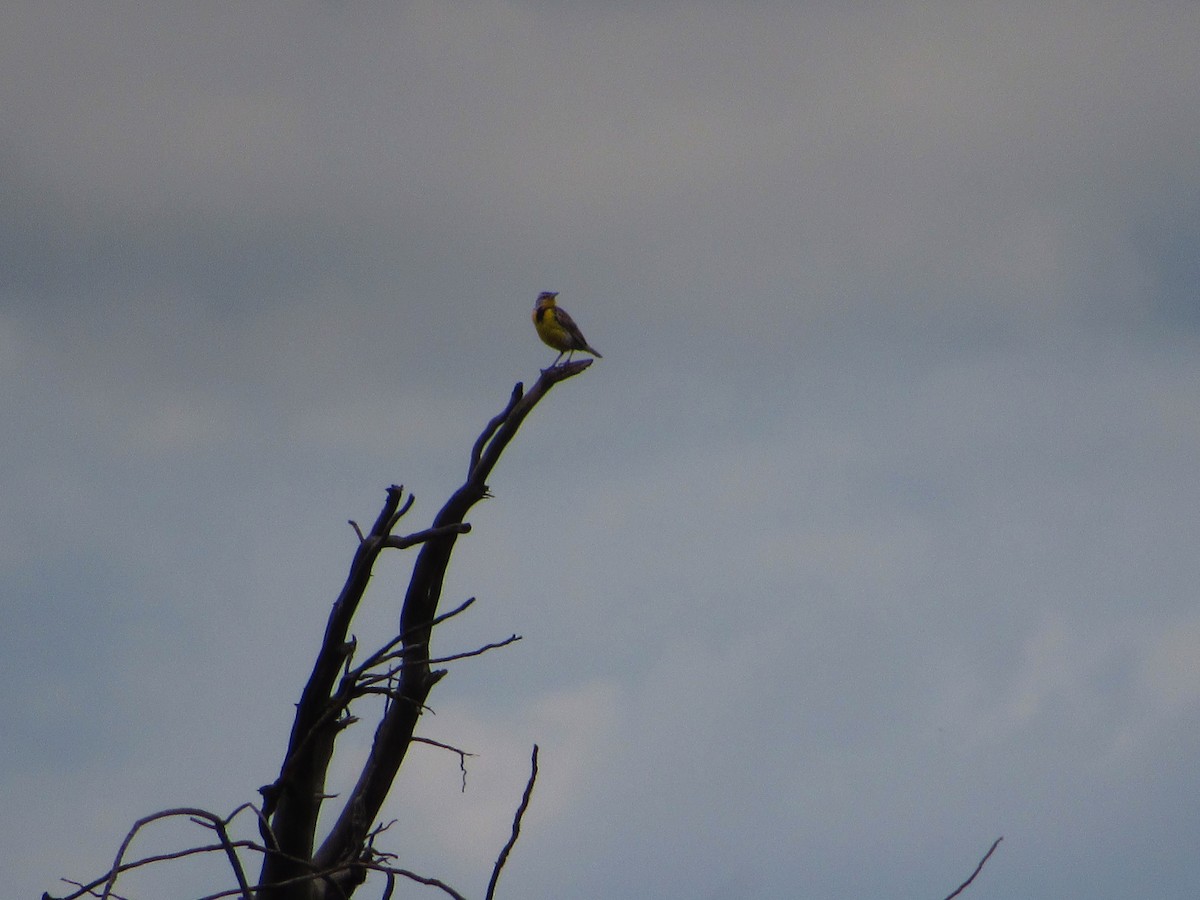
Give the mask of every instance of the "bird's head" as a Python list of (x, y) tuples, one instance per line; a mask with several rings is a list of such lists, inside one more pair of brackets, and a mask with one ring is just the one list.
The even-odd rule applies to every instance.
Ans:
[(541, 309), (549, 307), (554, 307), (556, 303), (557, 292), (542, 292), (538, 297), (535, 305), (535, 309)]

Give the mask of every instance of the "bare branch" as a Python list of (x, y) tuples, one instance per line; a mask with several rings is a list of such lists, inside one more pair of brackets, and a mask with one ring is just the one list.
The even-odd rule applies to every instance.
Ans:
[(101, 895), (101, 900), (105, 900), (110, 897), (118, 877), (122, 858), (134, 836), (143, 826), (160, 819), (169, 817), (184, 816), (192, 820), (201, 819), (208, 821), (217, 832), (221, 842), (221, 849), (225, 850), (239, 884), (239, 891), (246, 900), (250, 900), (250, 890), (236, 852), (229, 839), (227, 832), (221, 819), (208, 811), (196, 808), (181, 808), (158, 812), (137, 821), (123, 841)]
[(372, 533), (387, 533), (390, 529), (387, 523), (391, 523), (410, 509), (415, 499), (415, 495), (410, 494), (403, 504), (403, 510), (400, 509), (402, 499), (404, 495), (404, 485), (392, 485), (387, 489), (388, 501), (378, 517), (372, 529)]
[(490, 651), (508, 646), (523, 639), (520, 635), (513, 634), (509, 637), (499, 641), (486, 644), (476, 649), (446, 656), (428, 659), (428, 664), (437, 665), (478, 656)]
[[(418, 551), (401, 611), (400, 632), (405, 634), (396, 700), (385, 711), (356, 783), (319, 850), (313, 856), (319, 869), (353, 856), (387, 796), (413, 737), (416, 723), (439, 671), (431, 670), (429, 648), (431, 626), (425, 624), (435, 619), (445, 576), (458, 536), (454, 532), (426, 540)], [(489, 494), (486, 480), (525, 418), (554, 385), (587, 369), (591, 359), (544, 369), (532, 389), (523, 394), (520, 384), (514, 389), (503, 412), (488, 423), (473, 448), (468, 478), (433, 517), (434, 529), (463, 523), (471, 507)]]
[[(438, 879), (419, 875), (408, 870), (373, 864), (366, 864), (366, 868), (393, 876), (400, 876), (424, 885), (438, 888), (455, 900), (466, 900), (466, 898), (448, 885)], [(386, 898), (390, 893), (391, 885), (389, 881), (388, 893), (384, 893)]]
[[(405, 503), (396, 511), (391, 516), (384, 530), (390, 532), (404, 515), (409, 511), (415, 501), (415, 495), (410, 493)], [(402, 486), (397, 489), (403, 491)]]
[[(234, 894), (239, 894), (246, 900), (250, 900), (250, 889), (236, 851), (238, 847), (259, 850), (257, 846), (247, 841), (231, 841), (227, 829), (227, 824), (244, 809), (255, 809), (251, 804), (241, 804), (228, 817), (222, 818), (206, 810), (188, 807), (162, 810), (144, 817), (135, 822), (119, 847), (113, 866), (104, 876), (87, 885), (70, 881), (81, 889), (67, 897), (74, 898), (93, 891), (103, 885), (101, 896), (102, 900), (120, 896), (114, 893), (115, 884), (121, 874), (130, 870), (157, 862), (210, 852), (224, 851), (240, 887)], [(218, 833), (220, 844), (191, 848), (173, 853), (150, 856), (132, 863), (124, 863), (123, 859), (133, 839), (141, 829), (158, 820), (183, 816)]]
[[(391, 652), (404, 641), (407, 634), (403, 632), (390, 640), (375, 652), (362, 664), (354, 670), (348, 670), (343, 680), (343, 684), (338, 693), (348, 687), (347, 680), (352, 683), (358, 680), (370, 669), (391, 658), (395, 658), (399, 655)], [(426, 627), (431, 628), (461, 613), (475, 603), (476, 597), (470, 597), (456, 608), (433, 619), (429, 622), (416, 627)]]
[(470, 532), (471, 528), (470, 523), (455, 523), (450, 525), (432, 528), (410, 535), (402, 537), (390, 536), (384, 539), (381, 543), (384, 547), (399, 549), (404, 549), (433, 539), (451, 534), (465, 534)]
[[(235, 876), (239, 887), (245, 899), (250, 900), (251, 896), (251, 891), (239, 858), (229, 838), (225, 822), (214, 816), (209, 815), (208, 821), (217, 833)], [(197, 821), (196, 817), (192, 816), (193, 821)]]
[[(69, 879), (60, 879), (68, 883), (81, 888), (81, 890), (69, 896), (76, 897), (82, 896), (85, 892), (91, 896), (97, 896), (94, 891), (94, 886), (89, 888), (84, 889), (82, 885), (78, 882), (73, 881)], [(115, 900), (130, 900), (122, 895), (112, 892), (111, 897)], [(50, 896), (48, 893), (43, 893), (43, 900), (49, 900)]]
[(480, 460), (484, 447), (500, 426), (505, 421), (522, 397), (523, 393), (523, 384), (518, 382), (514, 388), (509, 401), (504, 410), (496, 416), (487, 424), (475, 443), (472, 450), (468, 472), (468, 476), (473, 473)]
[(451, 745), (428, 738), (413, 735), (412, 741), (426, 744), (450, 751), (457, 754), (460, 760), (460, 770), (462, 775), (461, 792), (465, 793), (467, 780), (466, 757), (477, 755), (460, 749)]
[(500, 873), (507, 860), (508, 856), (519, 837), (522, 819), (528, 807), (538, 772), (538, 747), (535, 743), (532, 750), (531, 763), (531, 773), (513, 822), (512, 833), (509, 840), (501, 852), (495, 864), (486, 894), (486, 900), (493, 900)]
[(521, 397), (520, 392), (522, 385), (518, 382), (504, 412), (493, 420), (480, 436), (473, 450), (468, 482), (485, 479), (516, 432), (525, 417), (547, 392), (557, 383), (582, 372), (592, 364), (593, 360), (586, 359), (541, 370), (540, 377), (529, 392)]
[[(225, 850), (229, 847), (240, 848), (260, 853), (265, 852), (265, 847), (250, 840), (239, 840), (223, 844), (198, 845), (180, 850), (143, 857), (131, 862), (122, 863), (116, 873), (119, 876), (139, 868), (163, 862), (168, 862), (194, 856)], [(43, 900), (73, 900), (86, 894), (92, 893), (106, 883), (114, 873), (110, 870), (87, 884), (67, 879), (60, 879), (80, 889), (76, 892), (60, 898), (53, 898), (48, 892), (43, 894)], [(115, 898), (120, 896), (113, 891), (110, 895)]]
[(960, 895), (974, 880), (1003, 839), (1002, 835), (992, 844), (990, 848), (980, 861), (975, 869), (967, 880), (961, 884), (958, 888), (944, 899), (949, 900)]
[[(338, 708), (330, 711), (331, 695), (352, 646), (346, 643), (349, 627), (368, 584), (376, 558), (385, 546), (397, 519), (412, 506), (412, 496), (405, 501), (403, 486), (393, 485), (387, 489), (385, 502), (369, 533), (359, 542), (343, 587), (330, 612), (326, 628), (314, 666), (300, 697), (279, 778), (261, 791), (264, 797), (263, 814), (271, 823), (278, 852), (267, 854), (259, 881), (270, 886), (307, 873), (293, 860), (311, 860), (317, 822), (324, 792), (323, 787), (335, 740), (341, 729), (337, 724)], [(273, 894), (269, 887), (263, 894)]]
[[(503, 640), (487, 644), (473, 650), (422, 661), (433, 666), (478, 656), (490, 651), (508, 646), (523, 639), (520, 635), (514, 634)], [(406, 664), (402, 662), (383, 671), (368, 675), (364, 673), (359, 675), (351, 693), (363, 693), (362, 688), (395, 678), (403, 669)], [(402, 658), (402, 652), (392, 652), (380, 658), (375, 664), (383, 663)]]
[(445, 613), (439, 615), (434, 618), (427, 624), (431, 628), (451, 618), (460, 614), (476, 602), (476, 597), (470, 597), (457, 607)]

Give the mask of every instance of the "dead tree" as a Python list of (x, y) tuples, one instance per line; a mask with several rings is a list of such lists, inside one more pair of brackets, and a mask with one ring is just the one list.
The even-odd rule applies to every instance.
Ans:
[[(116, 898), (115, 883), (128, 871), (204, 854), (223, 855), (231, 871), (231, 885), (199, 900), (348, 900), (374, 871), (386, 878), (381, 900), (390, 900), (398, 878), (426, 885), (455, 900), (466, 900), (465, 896), (438, 879), (393, 866), (395, 856), (374, 846), (385, 827), (377, 818), (412, 742), (421, 740), (414, 732), (433, 686), (447, 673), (440, 665), (515, 642), (518, 635), (467, 652), (438, 658), (431, 655), (430, 642), (434, 626), (467, 609), (473, 600), (439, 614), (442, 585), (458, 536), (471, 531), (465, 517), (474, 504), (488, 496), (487, 478), (528, 413), (555, 384), (588, 368), (590, 359), (546, 368), (528, 393), (517, 383), (504, 410), (489, 422), (473, 446), (466, 479), (436, 515), (430, 528), (401, 537), (393, 532), (414, 501), (400, 486), (389, 487), (381, 512), (368, 533), (352, 522), (359, 541), (345, 584), (332, 607), (316, 661), (301, 695), (278, 778), (260, 789), (262, 806), (246, 803), (224, 817), (199, 808), (167, 809), (137, 821), (124, 838), (111, 869), (89, 883), (69, 881), (77, 889), (57, 900), (85, 897)], [(356, 643), (350, 636), (350, 625), (367, 588), (376, 560), (384, 550), (420, 547), (399, 616), (397, 634), (355, 665)], [(316, 844), (318, 814), (330, 797), (324, 790), (338, 735), (358, 720), (350, 708), (366, 697), (383, 697), (385, 702), (368, 757), (327, 835)], [(207, 830), (211, 841), (171, 852), (129, 861), (125, 855), (135, 835), (152, 823), (171, 818), (184, 818)], [(538, 748), (534, 745), (529, 779), (513, 820), (512, 833), (493, 866), (484, 898), (493, 899), (500, 873), (518, 837), (538, 772)], [(234, 837), (231, 828), (238, 816), (256, 822), (258, 840)], [(1001, 841), (997, 839), (967, 880), (949, 896), (958, 897), (976, 878)], [(261, 860), (257, 883), (248, 876), (244, 857)]]
[[(472, 448), (466, 479), (437, 513), (430, 528), (403, 536), (393, 533), (414, 500), (399, 486), (389, 487), (381, 512), (367, 533), (351, 522), (359, 540), (344, 586), (333, 605), (313, 669), (303, 689), (278, 777), (260, 789), (262, 808), (247, 803), (226, 818), (201, 809), (163, 810), (137, 822), (124, 841), (112, 869), (91, 883), (72, 882), (78, 889), (65, 897), (113, 897), (117, 877), (131, 869), (203, 853), (224, 853), (237, 886), (209, 896), (265, 900), (340, 900), (351, 897), (373, 870), (387, 876), (384, 898), (390, 898), (396, 877), (414, 880), (462, 900), (461, 894), (441, 881), (390, 866), (395, 857), (375, 848), (378, 815), (412, 743), (421, 739), (414, 732), (432, 689), (448, 670), (436, 666), (520, 640), (517, 635), (462, 654), (437, 658), (430, 654), (434, 626), (466, 609), (474, 600), (439, 615), (443, 581), (458, 537), (471, 531), (465, 517), (476, 502), (489, 496), (487, 479), (526, 416), (554, 385), (590, 367), (589, 359), (545, 369), (528, 393), (517, 383), (505, 408), (487, 424)], [(381, 552), (419, 547), (399, 616), (397, 634), (356, 664), (357, 645), (349, 630)], [(385, 699), (371, 749), (352, 790), (344, 798), (330, 831), (317, 843), (317, 818), (327, 800), (326, 780), (338, 736), (357, 720), (351, 706), (368, 696)], [(213, 832), (215, 842), (148, 859), (127, 861), (124, 854), (135, 834), (151, 822), (182, 816)], [(537, 749), (535, 745), (527, 788), (514, 817), (512, 837), (497, 858), (485, 896), (492, 898), (500, 871), (517, 837), (537, 774)], [(230, 837), (231, 820), (242, 813), (255, 815), (260, 841)], [(261, 855), (260, 873), (256, 885), (248, 878), (242, 855)]]

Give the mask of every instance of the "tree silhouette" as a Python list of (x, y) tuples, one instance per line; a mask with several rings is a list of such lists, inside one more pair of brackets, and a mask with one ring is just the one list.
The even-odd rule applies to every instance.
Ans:
[[(431, 527), (405, 536), (393, 533), (414, 502), (401, 486), (389, 486), (381, 512), (368, 532), (351, 522), (359, 540), (343, 587), (332, 607), (312, 671), (301, 693), (278, 777), (260, 789), (261, 807), (247, 802), (225, 818), (198, 807), (163, 810), (137, 821), (125, 837), (111, 870), (90, 883), (71, 882), (77, 889), (60, 900), (89, 896), (116, 898), (115, 886), (121, 875), (132, 870), (204, 854), (224, 854), (235, 886), (207, 896), (268, 900), (320, 900), (351, 897), (373, 871), (385, 875), (384, 899), (391, 897), (397, 877), (419, 882), (460, 900), (464, 897), (445, 882), (392, 866), (395, 856), (374, 846), (386, 827), (376, 819), (413, 742), (424, 740), (414, 733), (432, 688), (448, 673), (441, 665), (518, 641), (518, 635), (467, 652), (439, 658), (430, 655), (434, 627), (470, 607), (473, 599), (439, 615), (443, 581), (459, 536), (472, 530), (465, 517), (477, 502), (489, 496), (487, 479), (527, 415), (554, 385), (587, 369), (593, 361), (583, 360), (544, 369), (528, 393), (517, 383), (505, 408), (488, 423), (472, 446), (466, 479), (435, 515)], [(349, 630), (371, 578), (376, 561), (385, 550), (419, 548), (399, 615), (396, 634), (356, 664), (357, 645)], [(356, 722), (357, 701), (375, 696), (384, 698), (371, 747), (353, 788), (343, 799), (328, 833), (317, 843), (317, 819), (328, 800), (325, 785), (339, 735)], [(155, 821), (183, 817), (210, 831), (213, 840), (171, 853), (129, 861), (124, 857), (135, 834)], [(490, 899), (515, 841), (537, 777), (537, 746), (533, 746), (530, 777), (514, 818), (512, 835), (496, 860), (485, 895)], [(230, 836), (234, 819), (256, 820), (259, 840)], [(259, 877), (252, 883), (245, 861), (259, 857)]]
[[(389, 486), (381, 512), (368, 532), (351, 522), (359, 540), (344, 586), (334, 602), (311, 673), (301, 694), (277, 779), (259, 789), (262, 805), (244, 803), (224, 818), (202, 808), (168, 808), (139, 819), (128, 832), (109, 871), (89, 883), (69, 881), (77, 889), (59, 899), (43, 893), (43, 900), (73, 900), (83, 896), (120, 899), (114, 887), (125, 872), (201, 855), (223, 854), (234, 883), (198, 900), (348, 900), (374, 871), (385, 877), (381, 900), (391, 900), (398, 878), (429, 886), (456, 900), (467, 898), (442, 880), (394, 866), (395, 855), (375, 846), (387, 827), (376, 819), (413, 742), (432, 742), (414, 734), (432, 688), (448, 673), (441, 665), (519, 641), (517, 635), (466, 652), (438, 658), (430, 655), (434, 627), (469, 608), (474, 598), (439, 614), (442, 587), (457, 539), (472, 530), (465, 517), (476, 502), (489, 496), (487, 479), (527, 415), (554, 385), (581, 372), (593, 363), (589, 359), (546, 368), (528, 393), (517, 383), (505, 408), (488, 423), (472, 447), (466, 480), (442, 506), (428, 529), (402, 536), (393, 533), (414, 502), (401, 486)], [(394, 636), (355, 665), (357, 644), (349, 635), (351, 625), (381, 552), (419, 547)], [(371, 748), (352, 790), (346, 795), (326, 836), (316, 843), (318, 818), (329, 797), (324, 788), (339, 736), (356, 721), (356, 702), (373, 696), (384, 699)], [(211, 835), (208, 842), (128, 862), (125, 857), (132, 839), (151, 823), (178, 817), (191, 821)], [(513, 819), (512, 834), (497, 856), (484, 896), (493, 899), (502, 869), (519, 836), (522, 820), (531, 798), (538, 771), (538, 747), (533, 746), (530, 775)], [(997, 839), (970, 875), (946, 900), (960, 895), (974, 881), (1002, 839)], [(231, 826), (238, 819), (257, 823), (257, 839), (232, 837)], [(256, 882), (247, 873), (246, 860), (257, 859), (260, 869)]]

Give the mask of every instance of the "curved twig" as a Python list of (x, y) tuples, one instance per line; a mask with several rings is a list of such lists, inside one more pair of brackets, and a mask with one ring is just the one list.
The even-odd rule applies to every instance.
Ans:
[(523, 794), (522, 799), (514, 818), (511, 836), (501, 852), (495, 864), (487, 890), (486, 900), (493, 900), (500, 873), (507, 860), (508, 856), (519, 837), (522, 819), (528, 807), (538, 772), (538, 747), (535, 743), (532, 750), (531, 763), (531, 773)]
[[(104, 881), (101, 900), (107, 900), (112, 896), (115, 883), (122, 872), (149, 862), (141, 861), (133, 865), (125, 866), (121, 862), (132, 840), (141, 829), (157, 820), (175, 817), (186, 817), (193, 821), (200, 820), (217, 833), (221, 843), (211, 850), (221, 849), (226, 853), (238, 882), (238, 891), (245, 900), (251, 900), (250, 888), (236, 851), (237, 846), (247, 846), (246, 842), (231, 842), (225, 824), (249, 804), (244, 804), (237, 808), (229, 818), (224, 820), (207, 810), (187, 807), (163, 810), (144, 817), (136, 821), (120, 845), (112, 867)], [(175, 859), (192, 853), (183, 851)]]

